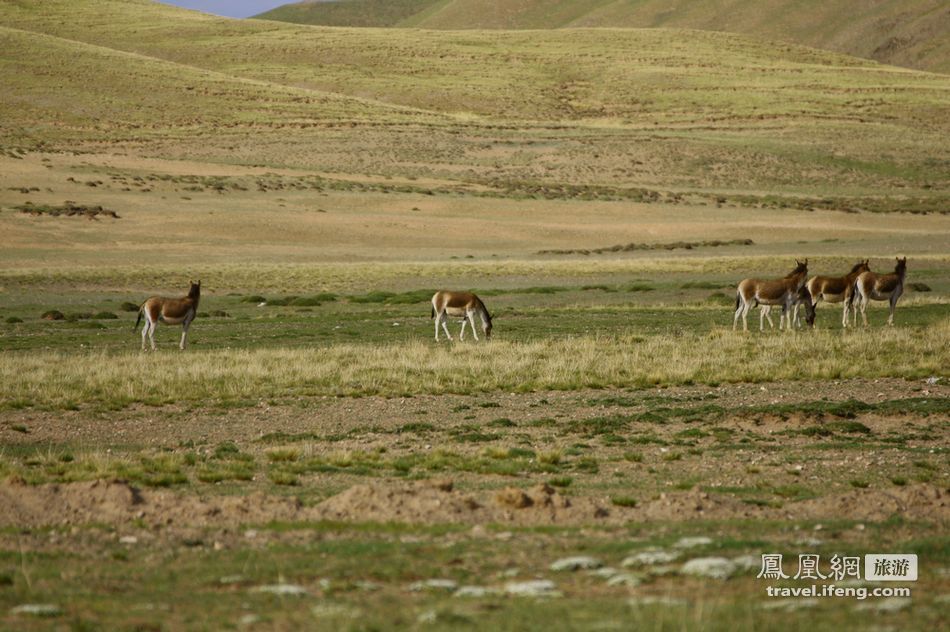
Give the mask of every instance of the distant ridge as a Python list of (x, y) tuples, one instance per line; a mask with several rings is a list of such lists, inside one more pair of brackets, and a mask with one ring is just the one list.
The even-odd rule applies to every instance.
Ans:
[(785, 40), (901, 66), (950, 74), (950, 4), (944, 0), (820, 0), (709, 0), (702, 2), (687, 0), (339, 0), (331, 2), (313, 1), (288, 4), (262, 14), (258, 18), (314, 25), (380, 27), (409, 27), (433, 29), (548, 29), (577, 27), (684, 28), (731, 32), (768, 39)]

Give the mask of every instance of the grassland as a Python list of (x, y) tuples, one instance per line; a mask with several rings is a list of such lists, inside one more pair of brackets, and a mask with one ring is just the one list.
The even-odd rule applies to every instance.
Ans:
[(876, 60), (884, 63), (946, 73), (950, 68), (947, 44), (948, 14), (945, 5), (931, 0), (874, 2), (855, 13), (853, 4), (842, 0), (819, 3), (806, 3), (789, 0), (754, 1), (674, 2), (654, 0), (636, 2), (557, 0), (521, 0), (500, 4), (489, 0), (414, 0), (395, 2), (376, 0), (347, 0), (340, 2), (302, 2), (285, 5), (261, 14), (259, 18), (315, 25), (401, 27), (435, 29), (546, 29), (586, 27), (681, 28), (731, 32), (773, 40), (784, 40)]
[[(892, 68), (834, 54), (723, 35), (674, 31), (448, 32), (333, 29), (216, 19), (142, 1), (0, 4), (0, 112), (0, 601), (0, 626), (13, 629), (243, 627), (585, 629), (650, 625), (659, 629), (842, 628), (872, 608), (896, 628), (939, 627), (946, 589), (948, 340), (947, 83), (945, 77)], [(839, 306), (818, 306), (818, 330), (787, 332), (731, 332), (734, 284), (744, 276), (780, 276), (806, 256), (812, 273), (841, 274), (860, 258), (887, 272), (898, 255), (909, 257), (908, 284), (892, 329), (880, 304), (872, 307), (870, 329), (839, 330)], [(771, 606), (746, 557), (770, 552), (823, 554), (910, 551), (920, 554), (921, 574), (911, 601), (843, 600)], [(474, 289), (496, 317), (492, 342), (434, 343), (428, 298), (441, 287)], [(202, 279), (202, 302), (183, 354), (173, 327), (159, 326), (157, 353), (140, 353), (135, 309), (149, 294), (180, 295), (190, 279)], [(707, 554), (738, 560), (731, 580), (696, 579), (680, 572), (682, 561)], [(556, 557), (591, 554), (630, 577), (551, 571)], [(539, 601), (505, 594), (506, 582), (541, 578), (553, 581), (558, 595)], [(622, 568), (625, 556), (655, 547), (680, 555), (671, 565)], [(437, 578), (485, 587), (483, 596), (464, 598), (412, 583)], [(676, 545), (682, 536), (710, 537), (692, 550)], [(51, 604), (45, 616), (14, 609), (25, 604)]]
[[(729, 34), (667, 30), (591, 30), (523, 32), (453, 32), (315, 28), (265, 22), (216, 19), (143, 2), (81, 3), (4, 4), (0, 16), (12, 55), (4, 63), (5, 142), (11, 149), (45, 146), (95, 152), (97, 143), (107, 141), (134, 155), (295, 169), (364, 183), (367, 176), (389, 177), (424, 190), (468, 190), (508, 197), (666, 199), (667, 195), (748, 193), (750, 203), (767, 203), (766, 194), (809, 198), (792, 204), (802, 207), (826, 197), (843, 198), (837, 207), (863, 207), (862, 197), (887, 209), (916, 208), (933, 211), (945, 208), (947, 81), (943, 76), (889, 68), (853, 58), (790, 45), (778, 46)], [(37, 72), (37, 60), (73, 59), (72, 63), (47, 63)], [(99, 17), (106, 9), (113, 18), (106, 24)], [(155, 26), (140, 30), (142, 19)]]

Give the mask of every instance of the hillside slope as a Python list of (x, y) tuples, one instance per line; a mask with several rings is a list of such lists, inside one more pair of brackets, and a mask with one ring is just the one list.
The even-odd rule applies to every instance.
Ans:
[(312, 169), (329, 173), (424, 179), (521, 195), (594, 196), (642, 195), (630, 187), (743, 191), (892, 192), (928, 197), (946, 192), (950, 138), (950, 78), (880, 65), (850, 57), (792, 45), (777, 45), (731, 34), (663, 29), (582, 29), (535, 31), (436, 31), (325, 28), (217, 18), (140, 0), (49, 0), (0, 4), (6, 58), (0, 62), (0, 140), (12, 147), (97, 148), (106, 142), (143, 155)]
[(884, 63), (946, 73), (950, 72), (950, 4), (942, 0), (873, 0), (861, 3), (858, 11), (850, 0), (713, 0), (702, 2), (678, 0), (402, 0), (395, 2), (380, 0), (342, 0), (338, 2), (304, 2), (286, 5), (257, 16), (266, 19), (311, 24), (346, 26), (396, 26), (438, 29), (543, 29), (576, 27), (685, 28), (740, 33), (767, 39), (783, 40), (876, 60)]

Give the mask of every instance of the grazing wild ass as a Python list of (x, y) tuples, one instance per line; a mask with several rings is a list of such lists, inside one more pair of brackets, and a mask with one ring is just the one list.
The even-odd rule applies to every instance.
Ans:
[[(783, 278), (771, 280), (745, 279), (740, 282), (737, 288), (733, 329), (735, 330), (741, 316), (744, 331), (748, 331), (747, 322), (747, 316), (750, 309), (756, 305), (782, 305), (784, 311), (790, 314), (800, 291), (804, 285), (807, 277), (807, 259), (803, 262), (796, 261), (796, 268)], [(760, 330), (764, 330), (764, 324), (765, 310), (760, 313)]]
[[(799, 308), (804, 306), (805, 312), (805, 321), (809, 327), (814, 327), (816, 313), (815, 308), (815, 304), (811, 294), (806, 286), (802, 286), (793, 299), (794, 307), (790, 313), (784, 304), (780, 318), (779, 330), (783, 329), (783, 324), (787, 323), (788, 328), (791, 329), (793, 325), (801, 327), (801, 322), (799, 316)], [(766, 318), (770, 325), (770, 328), (775, 328), (770, 316), (771, 305), (760, 305), (760, 309), (764, 312)]]
[(142, 331), (142, 350), (145, 350), (147, 336), (150, 342), (152, 350), (156, 350), (154, 335), (156, 326), (159, 321), (173, 325), (182, 324), (182, 335), (179, 347), (184, 351), (186, 342), (186, 336), (190, 325), (197, 314), (197, 310), (200, 298), (200, 281), (192, 282), (187, 296), (180, 298), (150, 297), (141, 305), (135, 327), (137, 327), (144, 314), (146, 323)]
[(855, 288), (864, 326), (868, 325), (866, 310), (870, 300), (889, 301), (890, 305), (890, 311), (887, 324), (892, 326), (897, 302), (903, 292), (906, 273), (906, 257), (896, 259), (897, 263), (893, 273), (879, 275), (871, 271), (864, 272), (857, 277)]
[(843, 302), (842, 325), (845, 329), (848, 325), (848, 311), (851, 307), (854, 311), (854, 317), (856, 325), (856, 312), (857, 306), (854, 300), (855, 282), (862, 273), (870, 271), (868, 259), (854, 265), (850, 272), (842, 277), (815, 276), (808, 280), (806, 286), (812, 297), (815, 306), (823, 299), (830, 303)]
[(448, 317), (460, 317), (462, 321), (462, 328), (458, 338), (463, 341), (466, 324), (470, 324), (473, 336), (478, 340), (474, 318), (475, 314), (479, 316), (486, 339), (491, 338), (492, 324), (492, 318), (484, 304), (475, 294), (468, 292), (440, 291), (434, 294), (432, 298), (432, 316), (435, 320), (435, 340), (439, 341), (439, 328), (441, 324), (447, 339), (452, 340), (447, 325)]

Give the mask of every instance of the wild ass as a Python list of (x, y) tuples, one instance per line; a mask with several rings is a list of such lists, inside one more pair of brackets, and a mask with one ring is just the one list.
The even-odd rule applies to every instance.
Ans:
[(159, 321), (169, 324), (182, 324), (182, 334), (179, 348), (185, 350), (187, 332), (191, 323), (195, 319), (200, 298), (200, 281), (191, 283), (189, 293), (185, 298), (150, 297), (140, 306), (137, 320), (134, 329), (141, 321), (144, 313), (146, 323), (142, 331), (142, 350), (145, 350), (147, 336), (150, 342), (152, 351), (156, 350), (154, 335), (156, 326)]
[[(807, 259), (803, 262), (796, 261), (797, 267), (783, 278), (773, 280), (745, 279), (740, 282), (737, 288), (733, 329), (735, 330), (741, 316), (744, 331), (748, 331), (747, 322), (747, 314), (754, 305), (784, 305), (783, 310), (790, 314), (800, 289), (804, 286), (807, 275)], [(765, 310), (760, 313), (760, 330), (764, 330), (764, 324)]]
[(464, 339), (465, 327), (467, 323), (471, 325), (472, 333), (476, 341), (478, 340), (474, 319), (475, 315), (479, 315), (486, 339), (490, 338), (492, 329), (492, 318), (482, 301), (474, 294), (469, 292), (439, 291), (432, 296), (432, 316), (435, 320), (435, 341), (439, 341), (439, 328), (441, 324), (447, 339), (452, 340), (446, 321), (449, 316), (462, 318), (462, 328), (459, 335), (460, 340)]
[(890, 305), (890, 311), (887, 324), (892, 326), (897, 302), (903, 292), (907, 261), (906, 257), (896, 259), (897, 263), (893, 273), (880, 275), (870, 271), (864, 272), (857, 277), (855, 284), (855, 288), (864, 326), (868, 325), (866, 310), (870, 300), (889, 301)]
[[(794, 326), (801, 327), (801, 322), (799, 318), (799, 308), (804, 306), (805, 312), (805, 321), (809, 327), (814, 327), (816, 313), (815, 308), (815, 304), (807, 286), (802, 286), (794, 297), (793, 302), (794, 306), (792, 311), (788, 311), (784, 304), (780, 318), (779, 330), (783, 329), (783, 324), (787, 323), (789, 330)], [(770, 316), (771, 305), (760, 305), (760, 309), (764, 312), (766, 318), (770, 324), (770, 328), (775, 328)]]
[(842, 325), (845, 329), (848, 325), (848, 308), (854, 309), (856, 318), (856, 305), (854, 301), (855, 282), (862, 273), (869, 271), (869, 260), (863, 260), (853, 266), (850, 272), (841, 277), (815, 276), (808, 280), (806, 285), (812, 297), (815, 306), (823, 299), (830, 303), (843, 302)]

